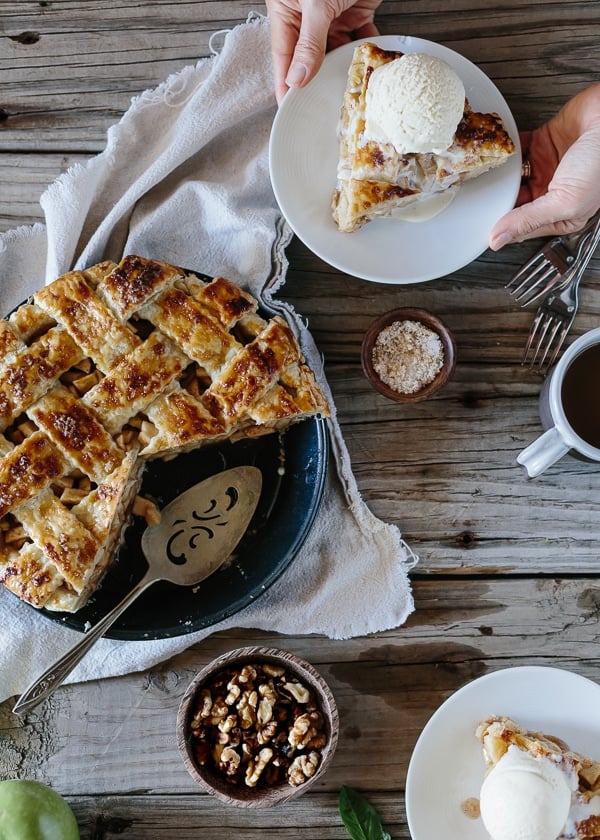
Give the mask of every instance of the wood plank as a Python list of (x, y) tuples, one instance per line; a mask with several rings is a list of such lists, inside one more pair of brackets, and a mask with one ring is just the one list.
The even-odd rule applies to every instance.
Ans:
[[(452, 392), (462, 387), (460, 376), (447, 390), (448, 398), (437, 402), (438, 409), (374, 424), (343, 422), (343, 429), (358, 484), (371, 509), (381, 518), (398, 524), (409, 544), (421, 557), (420, 572), (442, 571), (477, 574), (501, 570), (522, 573), (564, 574), (596, 571), (600, 521), (599, 497), (600, 475), (598, 467), (567, 455), (538, 480), (529, 481), (514, 460), (519, 452), (541, 432), (536, 395), (516, 409), (514, 399), (483, 402), (478, 409), (460, 407), (460, 398), (452, 400)], [(381, 464), (381, 452), (388, 453), (385, 464)], [(335, 390), (337, 369), (331, 377)], [(450, 421), (443, 416), (444, 412), (453, 415)]]
[[(534, 254), (544, 240), (533, 240), (509, 246), (498, 252), (485, 250), (480, 257), (459, 271), (427, 283), (389, 284), (370, 283), (337, 271), (312, 254), (295, 236), (286, 251), (289, 264), (286, 282), (279, 294), (307, 318), (312, 333), (330, 363), (359, 361), (361, 338), (372, 321), (382, 313), (397, 307), (407, 306), (431, 309), (449, 325), (455, 337), (459, 363), (473, 363), (472, 376), (477, 376), (477, 364), (486, 363), (520, 365), (524, 341), (533, 319), (533, 310), (519, 307), (504, 287), (516, 269)], [(580, 307), (572, 335), (576, 336), (596, 325), (600, 306), (600, 291), (597, 281), (600, 276), (600, 250), (590, 262), (580, 289)], [(541, 377), (534, 372), (516, 377), (514, 372), (507, 372), (504, 386), (527, 390), (531, 384), (539, 388)], [(388, 404), (382, 398), (380, 405)]]
[(0, 152), (0, 183), (2, 187), (0, 191), (0, 232), (4, 232), (18, 227), (44, 221), (44, 215), (38, 200), (50, 183), (74, 165), (83, 165), (91, 155), (59, 153), (15, 155)]
[(0, 42), (0, 149), (21, 152), (25, 150), (51, 150), (98, 151), (104, 146), (106, 130), (128, 109), (131, 98), (149, 88), (153, 88), (173, 73), (211, 54), (209, 41), (212, 33), (242, 23), (250, 12), (264, 10), (263, 3), (189, 1), (142, 4), (131, 1), (106, 3), (101, 0), (87, 0), (74, 11), (72, 3), (0, 2), (0, 15), (4, 36)]
[[(534, 312), (519, 308), (503, 287), (508, 278), (505, 253), (485, 255), (455, 275), (428, 283), (397, 286), (373, 284), (335, 273), (315, 258), (295, 239), (287, 252), (291, 267), (281, 295), (305, 316), (326, 363), (326, 370), (359, 487), (372, 510), (382, 519), (396, 523), (421, 560), (419, 573), (487, 574), (494, 571), (542, 574), (592, 573), (597, 570), (597, 547), (600, 536), (599, 484), (600, 472), (598, 466), (567, 455), (539, 479), (529, 481), (515, 460), (519, 452), (543, 431), (537, 407), (543, 378), (519, 363)], [(453, 380), (437, 398), (411, 406), (393, 403), (371, 389), (360, 370), (360, 341), (370, 322), (383, 311), (406, 305), (428, 308), (448, 323), (456, 336), (458, 359)], [(599, 323), (600, 305), (599, 277), (600, 259), (593, 259), (582, 287), (581, 306), (570, 340)], [(540, 243), (529, 242), (507, 249), (512, 270), (532, 254)]]
[[(284, 840), (293, 840), (298, 837), (313, 840), (348, 840), (348, 835), (339, 816), (337, 793), (311, 793), (282, 807), (263, 811), (229, 808), (204, 795), (185, 795), (174, 797), (156, 795), (123, 797), (117, 796), (91, 798), (76, 797), (69, 800), (82, 830), (82, 838), (88, 837), (97, 840), (110, 840), (126, 836), (128, 840), (169, 840), (175, 836), (180, 840), (197, 840), (198, 836), (212, 840), (227, 840), (268, 837)], [(410, 840), (405, 816), (404, 799), (400, 792), (372, 793), (367, 797), (380, 814), (385, 828), (395, 840)]]

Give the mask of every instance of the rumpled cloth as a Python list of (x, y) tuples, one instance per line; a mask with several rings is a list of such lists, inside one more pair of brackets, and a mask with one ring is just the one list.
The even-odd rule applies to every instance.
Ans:
[[(287, 317), (333, 409), (329, 425), (332, 454), (323, 501), (306, 542), (285, 572), (259, 599), (225, 621), (204, 630), (164, 640), (131, 641), (99, 640), (66, 681), (77, 682), (148, 669), (218, 630), (250, 628), (292, 635), (319, 634), (335, 639), (366, 635), (402, 625), (414, 608), (408, 572), (417, 560), (395, 527), (373, 516), (359, 494), (320, 357), (305, 322), (283, 298), (287, 262), (284, 251), (292, 235), (278, 208), (271, 188), (268, 165), (268, 142), (275, 111), (268, 19), (252, 13), (244, 24), (212, 37), (213, 55), (183, 69), (156, 88), (136, 97), (119, 123), (109, 128), (105, 150), (84, 165), (74, 167), (49, 186), (41, 199), (46, 223), (19, 228), (0, 237), (0, 308), (4, 315), (38, 288), (69, 270), (130, 253), (182, 265), (212, 276), (224, 275)], [(45, 617), (0, 586), (0, 701), (19, 693), (80, 638), (80, 634)]]

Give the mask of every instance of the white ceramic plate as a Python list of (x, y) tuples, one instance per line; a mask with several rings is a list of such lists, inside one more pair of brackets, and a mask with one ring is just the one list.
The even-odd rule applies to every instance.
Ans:
[(477, 679), (452, 695), (431, 718), (418, 739), (409, 764), (406, 787), (406, 809), (412, 840), (429, 840), (441, 836), (448, 840), (490, 840), (481, 819), (470, 819), (460, 808), (468, 798), (478, 798), (485, 769), (480, 743), (475, 736), (476, 724), (492, 715), (507, 715), (523, 726), (562, 738), (573, 749), (600, 760), (600, 686), (577, 674), (551, 667), (525, 666), (498, 671)]
[(498, 113), (519, 151), (504, 165), (462, 186), (456, 198), (442, 213), (426, 222), (416, 223), (391, 219), (378, 219), (353, 233), (340, 233), (331, 216), (331, 196), (335, 187), (338, 152), (337, 128), (349, 65), (356, 42), (345, 45), (328, 54), (321, 69), (313, 81), (304, 88), (288, 91), (278, 111), (272, 129), (269, 154), (272, 185), (281, 210), (296, 235), (317, 255), (331, 265), (353, 276), (381, 283), (402, 284), (426, 281), (446, 275), (467, 265), (486, 250), (491, 229), (496, 221), (514, 206), (520, 183), (521, 159), (517, 127), (507, 104), (497, 88), (480, 69), (464, 57), (445, 47), (426, 40), (404, 36), (381, 36), (370, 39), (383, 48), (411, 52), (424, 52), (446, 61), (458, 74), (464, 83), (467, 97), (475, 110)]

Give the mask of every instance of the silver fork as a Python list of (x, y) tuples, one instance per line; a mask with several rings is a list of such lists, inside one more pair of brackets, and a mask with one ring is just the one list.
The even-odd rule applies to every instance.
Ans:
[(522, 359), (522, 365), (528, 362), (531, 368), (537, 363), (542, 372), (547, 372), (555, 362), (560, 352), (577, 313), (578, 303), (578, 288), (586, 267), (587, 262), (576, 267), (567, 281), (549, 294), (540, 305), (530, 331)]
[(581, 230), (574, 234), (556, 237), (547, 242), (511, 279), (506, 286), (515, 300), (522, 301), (522, 306), (526, 307), (550, 292), (569, 278), (569, 274), (582, 260), (587, 265), (600, 241), (600, 211), (597, 211)]

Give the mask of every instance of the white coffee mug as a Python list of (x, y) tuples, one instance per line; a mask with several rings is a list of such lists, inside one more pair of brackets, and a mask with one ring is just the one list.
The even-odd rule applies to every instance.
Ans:
[[(593, 409), (593, 400), (600, 401), (600, 328), (596, 328), (585, 333), (572, 343), (547, 378), (540, 396), (540, 415), (546, 431), (518, 455), (517, 460), (525, 469), (530, 478), (538, 476), (571, 450), (592, 461), (600, 462), (600, 408), (596, 413)], [(584, 426), (598, 420), (597, 446), (582, 434), (583, 426), (578, 426), (582, 417)]]

